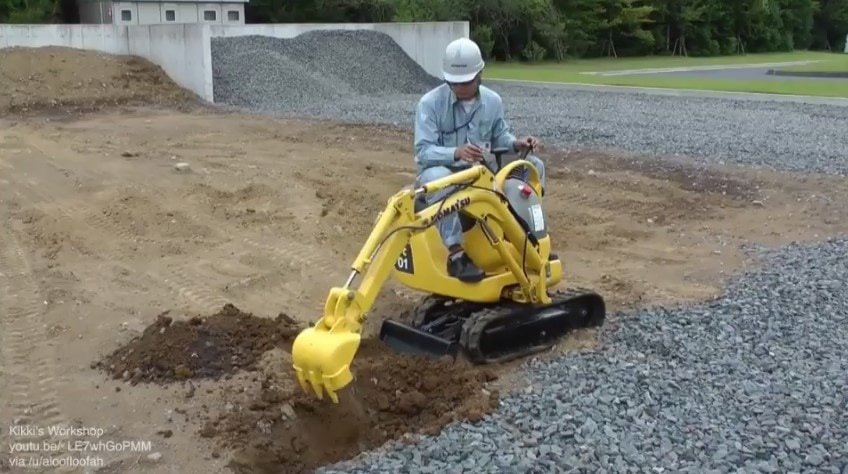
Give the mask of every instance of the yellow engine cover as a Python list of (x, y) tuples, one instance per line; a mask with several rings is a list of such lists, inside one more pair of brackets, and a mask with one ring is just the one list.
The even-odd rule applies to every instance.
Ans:
[[(425, 231), (414, 235), (395, 264), (394, 271), (395, 278), (403, 285), (423, 292), (483, 303), (495, 303), (501, 300), (504, 288), (519, 284), (505, 264), (500, 255), (490, 242), (479, 223), (475, 223), (473, 227), (465, 232), (463, 247), (477, 266), (485, 271), (487, 276), (484, 280), (474, 283), (465, 283), (447, 274), (448, 251), (443, 242), (435, 225)], [(523, 260), (524, 241), (516, 243), (504, 241), (504, 234), (497, 222), (490, 219), (487, 223), (497, 237), (507, 246), (508, 250), (519, 263)], [(562, 280), (562, 266), (559, 260), (549, 263), (551, 276), (547, 278), (547, 286), (553, 286)], [(548, 260), (550, 253), (550, 236), (539, 239), (540, 253), (544, 261)], [(547, 270), (530, 268), (529, 260), (526, 267), (527, 274), (545, 274)], [(529, 240), (526, 244), (529, 249), (533, 245)]]

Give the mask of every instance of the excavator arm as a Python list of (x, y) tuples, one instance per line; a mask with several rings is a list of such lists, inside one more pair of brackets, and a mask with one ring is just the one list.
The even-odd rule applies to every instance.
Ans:
[[(460, 210), (475, 216), (491, 216), (499, 220), (507, 236), (517, 241), (526, 235), (526, 230), (511, 216), (504, 215), (508, 206), (503, 196), (495, 190), (509, 172), (517, 165), (528, 162), (521, 160), (513, 163), (496, 176), (485, 166), (476, 166), (426, 184), (414, 190), (406, 189), (393, 195), (377, 219), (373, 230), (352, 264), (352, 272), (344, 286), (331, 288), (324, 307), (324, 313), (314, 326), (303, 330), (294, 341), (292, 348), (292, 362), (298, 381), (305, 392), (313, 391), (320, 400), (325, 390), (333, 403), (338, 403), (337, 392), (353, 380), (350, 366), (359, 347), (363, 323), (383, 285), (393, 271), (394, 264), (413, 234), (424, 231), (442, 218)], [(414, 206), (415, 198), (422, 193), (429, 194), (450, 186), (456, 186), (457, 190), (436, 205), (432, 205), (416, 214)], [(548, 300), (546, 289), (531, 284), (516, 265), (515, 273), (520, 274), (519, 283), (531, 300)], [(513, 260), (505, 250), (493, 242), (507, 260)], [(534, 168), (533, 184), (539, 186), (538, 176)], [(527, 256), (540, 260), (538, 253), (532, 252)], [(357, 287), (353, 286), (358, 276), (362, 277)]]

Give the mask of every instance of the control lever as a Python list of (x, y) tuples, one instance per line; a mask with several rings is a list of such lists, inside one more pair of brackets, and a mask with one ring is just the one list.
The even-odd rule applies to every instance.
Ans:
[[(490, 167), (488, 162), (484, 160), (484, 162), (489, 169), (493, 174), (497, 174), (497, 173), (503, 166), (502, 160), (502, 156), (510, 152), (512, 150), (506, 147), (494, 148), (491, 152), (495, 157), (495, 161), (498, 167), (494, 170)], [(531, 150), (529, 149), (522, 149), (518, 156), (518, 160), (524, 160)]]

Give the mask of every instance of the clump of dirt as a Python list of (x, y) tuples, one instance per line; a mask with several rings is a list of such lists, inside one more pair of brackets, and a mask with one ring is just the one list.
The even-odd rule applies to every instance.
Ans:
[(174, 321), (166, 312), (159, 315), (154, 323), (146, 328), (140, 336), (136, 337), (101, 360), (93, 364), (94, 368), (105, 370), (114, 378), (128, 380), (134, 385), (140, 382), (166, 383), (178, 380), (202, 378), (218, 379), (242, 369), (254, 369), (264, 353), (278, 346), (290, 345), (301, 328), (293, 319), (281, 312), (276, 319), (262, 318), (243, 312), (231, 304), (226, 304), (219, 312), (206, 318), (194, 317), (185, 321)]
[(376, 448), (391, 440), (403, 439), (407, 433), (436, 434), (448, 423), (458, 420), (476, 421), (498, 407), (499, 392), (486, 390), (486, 384), (497, 378), (491, 370), (473, 367), (450, 358), (436, 359), (413, 357), (392, 352), (379, 341), (364, 339), (354, 362), (355, 381), (340, 394), (340, 404), (308, 394), (284, 379), (278, 381), (274, 375), (265, 376), (253, 397), (245, 400), (244, 405), (210, 419), (201, 430), (201, 436), (216, 438), (223, 448), (237, 448), (229, 467), (237, 472), (268, 473), (274, 472), (299, 473), (311, 472), (318, 467), (351, 458), (361, 452)]
[(142, 58), (134, 56), (120, 56), (72, 48), (51, 46), (35, 48), (14, 47), (0, 50), (0, 109), (0, 113), (28, 113), (49, 110), (76, 111), (83, 112), (99, 110), (111, 106), (122, 106), (159, 105), (187, 109), (199, 104), (198, 98), (172, 81), (161, 68)]

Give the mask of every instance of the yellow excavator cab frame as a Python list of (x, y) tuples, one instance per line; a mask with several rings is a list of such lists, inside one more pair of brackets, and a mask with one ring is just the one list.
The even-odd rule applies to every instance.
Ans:
[[(519, 159), (505, 166), (495, 175), (486, 165), (478, 165), (412, 189), (406, 188), (390, 197), (386, 207), (377, 217), (374, 228), (352, 264), (352, 272), (344, 286), (331, 288), (324, 307), (324, 314), (313, 326), (299, 333), (292, 346), (292, 363), (302, 390), (314, 392), (320, 400), (325, 392), (334, 403), (338, 403), (337, 392), (353, 380), (350, 366), (359, 347), (363, 322), (387, 278), (392, 274), (403, 284), (429, 293), (485, 302), (498, 302), (503, 296), (518, 302), (549, 304), (548, 288), (562, 280), (562, 267), (558, 260), (549, 265), (550, 240), (547, 235), (529, 242), (528, 231), (511, 211), (507, 199), (502, 193), (504, 184), (512, 171), (521, 166), (530, 170), (529, 185), (541, 196), (541, 184), (537, 170), (527, 160)], [(464, 248), (475, 263), (492, 275), (477, 283), (466, 283), (447, 275), (446, 263), (447, 253), (435, 225), (442, 217), (458, 212), (475, 221), (476, 225), (466, 233)], [(454, 186), (454, 191), (441, 201), (415, 211), (416, 198)], [(362, 275), (359, 284), (353, 287), (356, 277)], [(414, 264), (414, 271), (409, 271), (410, 262)]]

